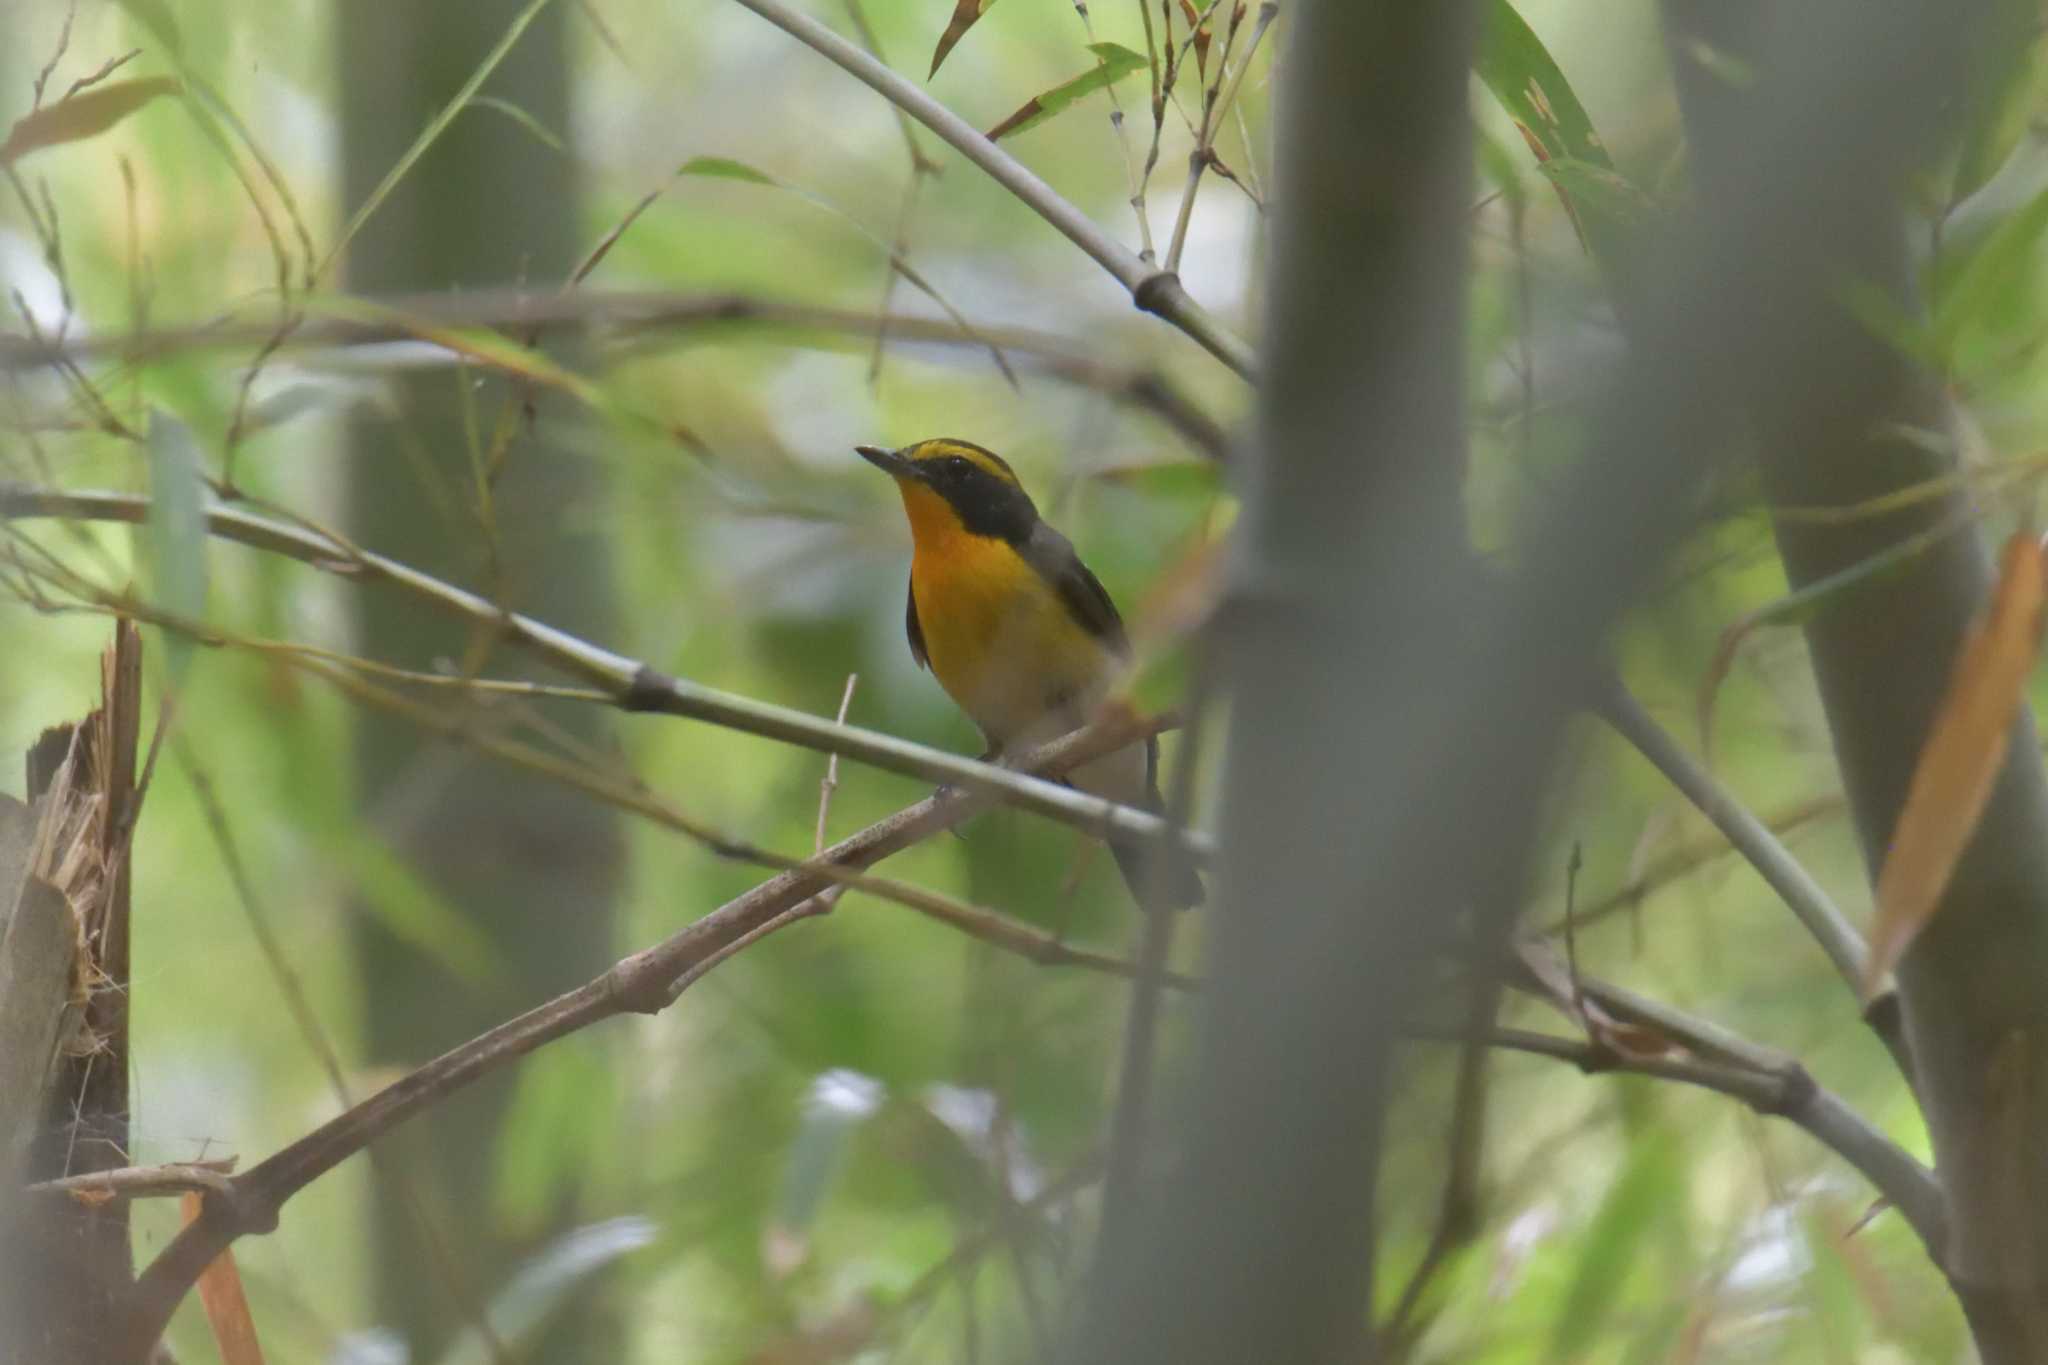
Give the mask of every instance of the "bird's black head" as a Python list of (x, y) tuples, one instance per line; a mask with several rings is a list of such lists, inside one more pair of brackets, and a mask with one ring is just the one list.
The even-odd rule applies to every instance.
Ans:
[(1029, 536), (1038, 519), (1037, 509), (1008, 464), (994, 453), (971, 443), (951, 438), (925, 440), (894, 452), (871, 446), (855, 447), (859, 454), (898, 481), (914, 523), (919, 519), (913, 490), (928, 490), (942, 500), (968, 532), (1018, 542)]

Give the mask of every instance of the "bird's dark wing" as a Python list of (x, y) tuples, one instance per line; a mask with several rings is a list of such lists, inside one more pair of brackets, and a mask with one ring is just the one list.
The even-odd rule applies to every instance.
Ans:
[(1070, 541), (1041, 520), (1017, 549), (1020, 554), (1057, 592), (1076, 620), (1118, 657), (1128, 657), (1129, 647), (1123, 621), (1105, 588), (1079, 558)]
[(914, 659), (920, 666), (929, 669), (929, 662), (924, 638), (917, 611), (914, 587), (907, 587), (905, 620), (908, 643)]

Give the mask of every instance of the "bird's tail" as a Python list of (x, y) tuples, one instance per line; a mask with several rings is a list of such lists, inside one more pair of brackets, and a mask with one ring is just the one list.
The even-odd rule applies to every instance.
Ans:
[[(1142, 841), (1112, 840), (1109, 845), (1123, 878), (1135, 901), (1142, 907), (1149, 905), (1146, 897), (1156, 894), (1163, 907), (1178, 910), (1192, 908), (1203, 903), (1207, 892), (1200, 872), (1184, 850), (1177, 846), (1167, 847)], [(1163, 861), (1163, 866), (1154, 867), (1155, 860)]]
[[(1143, 839), (1111, 839), (1108, 843), (1133, 900), (1141, 907), (1149, 907), (1156, 902), (1166, 908), (1185, 909), (1202, 904), (1207, 893), (1197, 867), (1186, 851), (1178, 845), (1166, 846)], [(1157, 784), (1158, 754), (1157, 739), (1149, 739), (1142, 745), (1133, 745), (1093, 761), (1069, 773), (1065, 781), (1076, 789), (1158, 814), (1166, 809)], [(1163, 859), (1163, 865), (1155, 869), (1152, 863)]]

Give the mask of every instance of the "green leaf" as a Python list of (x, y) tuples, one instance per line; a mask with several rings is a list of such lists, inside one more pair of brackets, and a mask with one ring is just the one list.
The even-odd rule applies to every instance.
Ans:
[(2011, 157), (2032, 120), (2048, 84), (2048, 65), (2044, 65), (2037, 19), (2036, 28), (2019, 41), (1998, 48), (2003, 55), (1981, 81), (1970, 84), (1970, 114), (1956, 156), (1956, 174), (1948, 189), (1948, 204), (1957, 206), (1992, 179)]
[[(150, 555), (154, 603), (186, 621), (195, 623), (204, 620), (207, 594), (206, 528), (199, 460), (195, 442), (184, 424), (160, 409), (151, 410), (147, 436), (151, 485), (151, 502), (146, 532)], [(165, 632), (171, 679), (181, 678), (190, 660), (193, 641), (182, 632)]]
[(933, 77), (948, 54), (965, 34), (993, 4), (995, 0), (956, 0), (955, 8), (944, 31), (936, 44), (927, 79)]
[(1583, 1238), (1577, 1266), (1551, 1335), (1548, 1358), (1554, 1361), (1578, 1361), (1599, 1336), (1608, 1316), (1620, 1303), (1629, 1275), (1640, 1263), (1638, 1248), (1684, 1183), (1675, 1143), (1664, 1134), (1651, 1132), (1635, 1138), (1628, 1165), (1608, 1193)]
[(792, 188), (780, 180), (745, 163), (729, 158), (713, 156), (698, 156), (683, 164), (676, 173), (677, 177), (692, 176), (725, 179), (779, 188)]
[(1985, 43), (1986, 61), (1963, 93), (1967, 111), (1948, 196), (1950, 206), (1961, 203), (1988, 182), (2007, 161), (2022, 139), (2048, 85), (2048, 63), (2044, 63), (2041, 18), (2036, 0), (2001, 0), (1991, 27), (2000, 34), (1998, 40)]
[[(1646, 205), (1651, 201), (1619, 174), (1585, 107), (1542, 42), (1507, 0), (1489, 0), (1474, 70), (1516, 127), (1539, 163), (1566, 162), (1585, 169), (1552, 176), (1552, 183), (1588, 250), (1611, 277), (1623, 271), (1634, 228), (1640, 226), (1641, 214), (1630, 212), (1615, 217), (1608, 211), (1619, 203)], [(1602, 175), (1601, 189), (1591, 200), (1581, 200), (1578, 190), (1593, 190), (1593, 172)]]
[(573, 1290), (621, 1257), (653, 1243), (656, 1226), (644, 1217), (628, 1216), (572, 1229), (525, 1263), (490, 1301), (485, 1312), (490, 1337), (471, 1325), (440, 1358), (440, 1365), (488, 1365), (506, 1350), (515, 1352), (527, 1343)]
[(1655, 202), (1631, 181), (1608, 166), (1569, 157), (1558, 157), (1540, 163), (1539, 170), (1589, 221), (1598, 221), (1633, 237), (1658, 217)]
[(84, 140), (100, 134), (160, 96), (180, 92), (181, 84), (175, 77), (158, 76), (120, 81), (88, 89), (24, 116), (13, 124), (8, 136), (0, 145), (0, 166), (7, 165), (30, 152), (52, 146)]
[(2029, 277), (2041, 235), (2048, 230), (2048, 190), (2043, 190), (1994, 228), (1943, 285), (1938, 283), (1930, 331), (1937, 354), (1953, 361), (1956, 344), (1966, 328), (1985, 322), (2025, 292), (2017, 286)]
[(562, 139), (542, 124), (538, 118), (511, 101), (494, 96), (478, 95), (470, 102), (474, 107), (491, 109), (511, 119), (544, 145), (558, 153), (566, 153), (566, 148)]
[(1098, 60), (1097, 67), (1038, 95), (990, 130), (986, 135), (992, 141), (1032, 128), (1066, 109), (1088, 94), (1104, 88), (1148, 66), (1147, 58), (1115, 43), (1095, 43), (1087, 45)]
[(1507, 0), (1490, 0), (1474, 69), (1541, 160), (1567, 158), (1613, 170), (1612, 160), (1583, 106), (1548, 50)]
[(448, 104), (433, 118), (355, 212), (317, 267), (314, 275), (323, 277), (345, 248), (406, 175), (468, 104), (476, 98), (481, 88), (549, 0), (532, 0), (514, 19)]

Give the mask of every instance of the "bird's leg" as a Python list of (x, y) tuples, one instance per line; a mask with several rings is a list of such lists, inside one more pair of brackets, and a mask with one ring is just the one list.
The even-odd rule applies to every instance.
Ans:
[[(942, 783), (934, 790), (934, 799), (944, 800), (954, 794), (957, 788), (955, 783)], [(987, 763), (997, 763), (1000, 759), (1000, 750), (991, 746), (978, 756), (977, 761)], [(956, 825), (949, 830), (955, 838), (965, 839), (965, 835), (962, 829)]]

